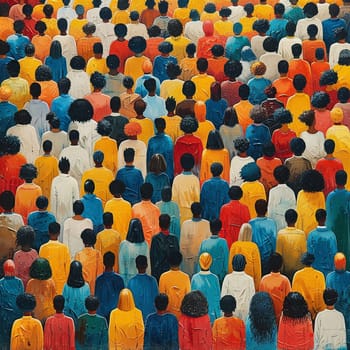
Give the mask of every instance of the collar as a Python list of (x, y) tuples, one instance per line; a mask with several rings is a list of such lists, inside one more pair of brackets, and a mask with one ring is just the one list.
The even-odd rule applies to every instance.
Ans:
[(163, 230), (160, 232), (166, 236), (169, 236), (170, 235), (170, 231), (168, 230)]

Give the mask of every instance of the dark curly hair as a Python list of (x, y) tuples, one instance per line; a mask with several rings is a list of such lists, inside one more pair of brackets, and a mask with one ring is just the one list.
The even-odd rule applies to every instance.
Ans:
[(208, 303), (206, 298), (203, 294), (203, 293), (197, 290), (195, 290), (185, 295), (185, 296), (182, 301), (181, 306), (181, 312), (186, 315), (192, 317), (200, 317), (206, 315), (208, 312)]
[(301, 185), (302, 189), (306, 192), (320, 192), (324, 190), (325, 184), (323, 176), (319, 171), (315, 170), (307, 170), (302, 174), (301, 179)]
[(287, 317), (295, 319), (300, 319), (306, 317), (308, 314), (308, 307), (306, 302), (303, 296), (298, 292), (291, 292), (285, 297), (283, 305), (283, 313), (282, 317)]
[(181, 120), (180, 125), (180, 129), (185, 133), (192, 133), (196, 131), (197, 131), (199, 125), (197, 119), (190, 116), (186, 116)]

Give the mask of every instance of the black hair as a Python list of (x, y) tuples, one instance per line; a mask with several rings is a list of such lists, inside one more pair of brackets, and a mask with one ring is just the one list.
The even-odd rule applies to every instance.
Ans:
[(84, 209), (84, 205), (82, 201), (80, 200), (76, 200), (75, 202), (74, 200), (73, 207), (73, 211), (75, 215), (81, 215), (83, 213)]
[(297, 156), (301, 156), (304, 151), (305, 151), (306, 145), (303, 139), (302, 139), (298, 137), (294, 137), (290, 142), (290, 147), (292, 152)]
[(191, 205), (191, 211), (193, 215), (197, 215), (197, 216), (201, 215), (202, 211), (202, 207), (200, 203), (198, 202), (193, 202)]
[(103, 263), (105, 267), (113, 267), (115, 264), (115, 254), (113, 252), (109, 251), (103, 255)]
[(59, 223), (55, 222), (51, 222), (48, 227), (48, 231), (51, 236), (51, 234), (54, 235), (59, 235), (60, 233), (61, 225)]
[(242, 68), (243, 70), (242, 64), (238, 61), (232, 60), (230, 60), (226, 62), (224, 66), (224, 74), (231, 79), (235, 79), (236, 78), (242, 73)]
[(182, 262), (183, 257), (181, 253), (177, 250), (173, 250), (169, 252), (168, 258), (168, 262), (171, 268), (172, 267), (179, 267)]
[(106, 119), (103, 119), (99, 121), (97, 125), (97, 129), (96, 129), (98, 134), (102, 136), (108, 136), (111, 134), (112, 130), (112, 126), (110, 122)]
[(317, 5), (311, 2), (308, 2), (303, 8), (303, 10), (305, 17), (310, 18), (311, 18), (317, 15), (318, 14), (318, 10)]
[(342, 87), (338, 89), (337, 96), (340, 102), (343, 103), (347, 103), (350, 97), (350, 90), (346, 87)]
[(119, 195), (120, 195), (125, 192), (126, 187), (123, 181), (119, 180), (115, 180), (110, 183), (109, 188), (110, 193), (114, 195), (114, 196)]
[(161, 214), (159, 217), (159, 227), (163, 230), (168, 230), (170, 226), (171, 221), (171, 217), (167, 214)]
[(210, 169), (211, 172), (213, 177), (217, 177), (221, 175), (223, 171), (223, 165), (221, 163), (215, 162), (211, 164)]
[(292, 225), (296, 223), (298, 217), (298, 213), (293, 209), (288, 209), (285, 213), (284, 218), (285, 216), (285, 220), (288, 225)]
[(231, 186), (229, 190), (228, 194), (231, 200), (238, 200), (242, 198), (243, 194), (243, 192), (240, 186)]
[(335, 148), (335, 144), (334, 140), (330, 139), (326, 139), (324, 142), (324, 149), (327, 154), (331, 154), (333, 153)]
[(104, 75), (96, 71), (95, 72), (91, 74), (90, 81), (90, 82), (94, 88), (99, 89), (101, 89), (100, 90), (104, 88), (106, 84), (106, 79)]
[(163, 202), (170, 202), (172, 198), (172, 191), (171, 187), (167, 186), (163, 188), (161, 192), (161, 198)]
[(10, 191), (3, 191), (0, 195), (0, 205), (5, 211), (9, 211), (13, 209), (15, 204), (15, 198), (14, 194)]
[(52, 141), (48, 140), (45, 140), (43, 143), (42, 147), (43, 147), (44, 152), (50, 152), (52, 151), (52, 147), (53, 147)]
[(85, 300), (85, 306), (88, 311), (96, 311), (98, 308), (100, 303), (97, 297), (93, 295), (89, 295)]
[(49, 203), (48, 198), (42, 195), (40, 196), (38, 196), (36, 200), (36, 205), (38, 209), (45, 209), (47, 208)]
[(306, 79), (304, 75), (300, 74), (296, 74), (293, 79), (293, 84), (294, 88), (298, 91), (303, 91), (306, 85)]
[(143, 255), (138, 255), (135, 260), (137, 270), (138, 269), (145, 269), (149, 266), (148, 265), (147, 257)]
[(255, 203), (255, 209), (257, 214), (260, 215), (266, 215), (267, 211), (267, 207), (268, 205), (266, 200), (264, 199), (258, 199)]
[(263, 42), (263, 47), (266, 52), (277, 52), (278, 46), (278, 40), (273, 37), (269, 36), (265, 38)]
[(308, 307), (306, 302), (303, 296), (298, 292), (291, 292), (285, 297), (283, 305), (283, 316), (281, 317), (287, 317), (296, 319), (300, 319), (306, 317), (309, 311), (308, 312)]
[(127, 33), (127, 27), (126, 25), (122, 23), (119, 23), (115, 25), (114, 28), (115, 35), (118, 37), (125, 37)]
[(142, 199), (149, 200), (152, 198), (153, 192), (153, 185), (151, 183), (145, 182), (146, 183), (142, 184), (140, 189), (141, 197)]
[(70, 163), (68, 158), (64, 157), (62, 157), (59, 161), (58, 167), (59, 165), (59, 170), (63, 173), (68, 173), (70, 169)]
[(194, 83), (190, 80), (186, 81), (185, 81), (182, 88), (182, 92), (186, 97), (187, 98), (191, 97), (195, 94), (196, 90), (196, 87)]
[(221, 135), (218, 130), (211, 130), (208, 135), (207, 140), (206, 147), (207, 149), (216, 150), (220, 150), (224, 149), (224, 144)]
[(321, 208), (320, 208), (316, 210), (315, 217), (317, 222), (324, 221), (326, 220), (327, 214), (326, 210)]
[[(167, 294), (163, 293), (161, 293), (155, 297), (155, 301), (154, 301), (156, 309), (159, 311), (165, 311), (167, 308), (169, 302), (169, 298), (168, 298)], [(161, 4), (163, 1), (160, 2), (160, 3)]]
[(133, 162), (135, 157), (135, 150), (132, 148), (126, 148), (124, 151), (123, 155), (124, 157), (124, 161), (127, 163)]
[(96, 242), (96, 236), (93, 230), (88, 228), (82, 231), (80, 236), (84, 244), (87, 245), (93, 246)]
[(195, 162), (193, 155), (189, 153), (185, 153), (181, 156), (180, 161), (181, 167), (186, 171), (191, 171), (194, 166)]
[(21, 226), (18, 230), (16, 236), (16, 242), (18, 246), (29, 246), (31, 247), (33, 245), (35, 237), (35, 232), (33, 228), (31, 226), (25, 225), (26, 226)]
[(16, 124), (25, 125), (30, 124), (32, 120), (32, 116), (31, 115), (27, 110), (23, 109), (19, 110), (20, 111), (15, 112), (14, 116), (14, 120)]
[(334, 289), (330, 288), (326, 288), (323, 292), (323, 299), (326, 305), (328, 306), (332, 306), (337, 302), (338, 298), (338, 292)]
[(140, 220), (136, 218), (130, 220), (129, 225), (128, 231), (127, 233), (126, 240), (132, 243), (141, 243), (145, 241), (142, 224)]
[(280, 271), (282, 267), (283, 261), (282, 255), (276, 252), (274, 252), (270, 255), (269, 262), (270, 268), (272, 272), (278, 272)]
[(287, 37), (288, 36), (294, 36), (296, 29), (296, 24), (292, 21), (288, 21), (288, 22), (285, 28), (286, 30)]
[(31, 163), (27, 163), (27, 164), (22, 165), (20, 169), (19, 174), (20, 179), (22, 179), (28, 181), (32, 181), (33, 179), (37, 177), (38, 171), (37, 173), (37, 168), (32, 164)]
[(113, 96), (110, 101), (110, 107), (113, 112), (118, 112), (120, 109), (121, 105), (121, 101), (119, 96)]
[(210, 232), (214, 235), (218, 235), (222, 228), (222, 221), (220, 219), (216, 218), (217, 219), (210, 220)]
[(345, 185), (347, 181), (347, 173), (343, 170), (338, 170), (335, 175), (335, 180), (337, 185), (340, 186), (345, 186)]
[(307, 170), (302, 173), (301, 180), (301, 185), (302, 189), (306, 192), (322, 192), (325, 186), (325, 182), (323, 176), (319, 171), (313, 169), (311, 170)]
[(236, 307), (236, 299), (231, 295), (224, 295), (220, 300), (220, 309), (225, 313), (231, 313), (235, 311)]
[(278, 166), (274, 169), (273, 174), (276, 180), (279, 184), (286, 184), (290, 176), (290, 173), (289, 168), (284, 165), (279, 165), (281, 166)]
[(65, 298), (61, 295), (56, 295), (53, 299), (53, 305), (56, 312), (63, 312), (65, 303)]

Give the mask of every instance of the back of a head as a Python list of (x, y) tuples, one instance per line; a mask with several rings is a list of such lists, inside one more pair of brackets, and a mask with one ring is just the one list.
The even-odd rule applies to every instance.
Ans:
[(210, 221), (210, 230), (213, 235), (218, 235), (222, 228), (222, 223), (220, 219), (214, 219)]
[(302, 138), (296, 137), (297, 138), (293, 138), (290, 142), (290, 147), (292, 152), (297, 156), (301, 156), (302, 154), (305, 150), (306, 146), (305, 142)]
[(295, 226), (294, 225), (296, 222), (298, 217), (298, 213), (293, 209), (288, 209), (285, 213), (285, 218), (287, 225), (291, 226), (291, 225)]
[(276, 252), (273, 252), (270, 257), (269, 259), (269, 263), (271, 271), (274, 272), (278, 272), (280, 271), (282, 267), (283, 261), (282, 255)]
[(345, 186), (345, 185), (347, 181), (347, 175), (346, 171), (342, 170), (338, 170), (335, 175), (335, 179), (337, 186)]

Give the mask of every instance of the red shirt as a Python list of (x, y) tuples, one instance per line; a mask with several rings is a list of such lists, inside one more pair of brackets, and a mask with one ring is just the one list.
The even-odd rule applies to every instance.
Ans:
[(220, 219), (222, 222), (222, 229), (219, 235), (222, 238), (226, 239), (229, 249), (233, 243), (237, 241), (240, 228), (243, 223), (247, 223), (250, 219), (250, 215), (248, 207), (237, 200), (232, 200), (223, 206), (222, 207), (220, 213)]
[(121, 41), (117, 40), (116, 40), (111, 43), (109, 53), (111, 55), (117, 55), (120, 60), (119, 72), (124, 72), (125, 62), (127, 58), (133, 56), (133, 55), (132, 51), (128, 48), (128, 40)]
[(275, 156), (279, 158), (283, 161), (288, 158), (293, 156), (293, 154), (290, 148), (290, 140), (296, 137), (296, 133), (294, 131), (290, 130), (287, 132), (283, 132), (279, 129), (273, 132), (272, 137), (272, 142), (275, 146), (276, 152)]

